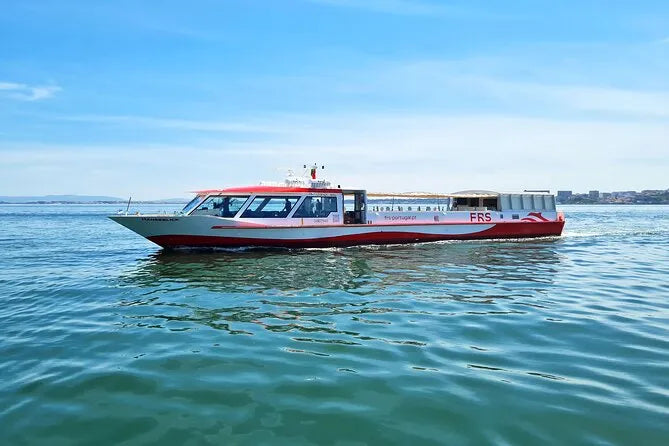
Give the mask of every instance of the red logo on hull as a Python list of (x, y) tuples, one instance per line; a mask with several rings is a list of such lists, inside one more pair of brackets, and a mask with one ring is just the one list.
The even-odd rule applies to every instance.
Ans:
[(551, 221), (542, 216), (541, 212), (530, 212), (529, 214), (528, 212), (528, 217), (522, 218), (521, 221), (530, 222), (547, 222)]
[(491, 222), (492, 220), (491, 213), (489, 212), (470, 212), (470, 222)]

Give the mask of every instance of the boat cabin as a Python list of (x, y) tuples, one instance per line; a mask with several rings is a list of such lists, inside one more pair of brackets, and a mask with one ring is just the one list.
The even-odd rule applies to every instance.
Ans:
[[(181, 214), (191, 216), (209, 216), (219, 218), (218, 226), (299, 226), (381, 224), (393, 224), (479, 222), (503, 221), (507, 219), (518, 220), (527, 219), (530, 212), (542, 212), (555, 213), (555, 197), (547, 191), (525, 191), (521, 193), (503, 193), (481, 190), (470, 190), (447, 194), (438, 194), (417, 192), (396, 194), (368, 193), (361, 189), (343, 189), (338, 185), (335, 189), (329, 181), (315, 178), (318, 166), (314, 165), (310, 171), (310, 177), (296, 177), (290, 172), (284, 183), (263, 183), (258, 186), (199, 191), (194, 199), (184, 207)], [(372, 199), (372, 206), (368, 209), (368, 198)]]
[(200, 191), (194, 199), (183, 208), (182, 214), (195, 216), (200, 215), (213, 216), (259, 224), (281, 225), (286, 224), (323, 224), (327, 223), (362, 224), (366, 223), (366, 194), (365, 190), (333, 188), (314, 188), (263, 186)]

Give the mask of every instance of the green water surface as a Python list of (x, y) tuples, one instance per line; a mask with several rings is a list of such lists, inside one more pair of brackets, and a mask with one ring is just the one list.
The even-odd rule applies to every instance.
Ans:
[(604, 444), (669, 445), (669, 206), (565, 207), (568, 222), (562, 238), (521, 241), (444, 242), (401, 246), (292, 251), (166, 252), (103, 217), (116, 209), (103, 206), (0, 206), (0, 445), (207, 444), (339, 444)]

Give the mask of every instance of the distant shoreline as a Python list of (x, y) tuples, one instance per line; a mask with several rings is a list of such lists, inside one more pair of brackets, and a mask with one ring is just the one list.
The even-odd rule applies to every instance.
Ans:
[[(0, 205), (48, 205), (57, 204), (80, 205), (89, 205), (98, 204), (113, 205), (111, 204), (120, 205), (127, 205), (128, 201), (39, 201), (17, 202), (12, 202), (0, 201)], [(153, 204), (176, 205), (184, 205), (188, 203), (186, 200), (182, 202), (160, 201), (132, 201), (130, 205), (143, 204)]]
[(655, 202), (633, 203), (608, 203), (604, 202), (590, 203), (559, 203), (559, 202), (555, 204), (558, 206), (604, 206), (608, 205), (613, 206), (633, 206), (656, 205), (669, 205), (669, 202)]

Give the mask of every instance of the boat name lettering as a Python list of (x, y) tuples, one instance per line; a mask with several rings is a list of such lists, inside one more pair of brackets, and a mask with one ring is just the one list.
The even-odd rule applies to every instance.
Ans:
[(397, 221), (399, 220), (404, 221), (416, 220), (417, 217), (415, 215), (411, 215), (409, 216), (384, 216), (384, 220)]
[(489, 222), (492, 220), (491, 213), (489, 212), (470, 212), (470, 222)]
[(178, 221), (178, 218), (162, 217), (142, 217), (141, 220), (144, 221)]

